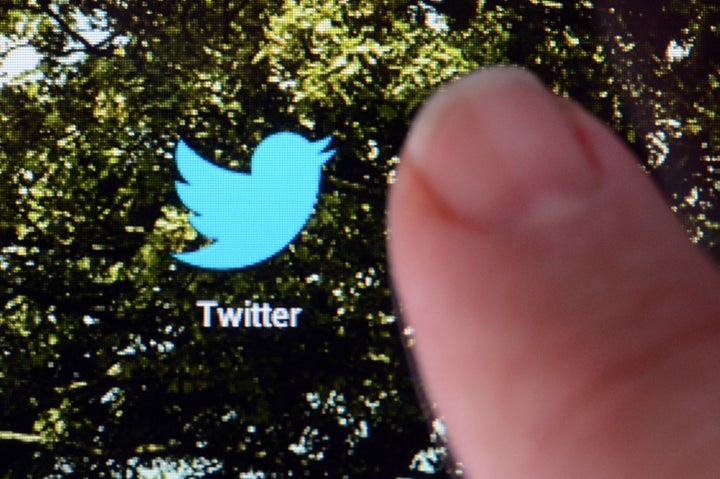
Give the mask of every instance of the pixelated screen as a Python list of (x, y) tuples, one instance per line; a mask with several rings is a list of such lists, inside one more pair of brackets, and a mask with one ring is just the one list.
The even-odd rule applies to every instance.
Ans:
[(385, 202), (405, 133), (417, 108), (440, 85), (485, 65), (516, 63), (535, 71), (559, 95), (572, 96), (607, 122), (628, 141), (684, 223), (690, 237), (718, 257), (719, 138), (717, 88), (720, 81), (720, 9), (713, 1), (621, 2), (526, 0), (393, 0), (138, 2), (115, 0), (0, 0), (0, 478), (189, 478), (193, 477), (278, 478), (442, 478), (463, 470), (447, 452), (443, 423), (419, 394), (403, 347), (412, 348), (412, 330), (403, 326), (393, 304), (386, 261)]

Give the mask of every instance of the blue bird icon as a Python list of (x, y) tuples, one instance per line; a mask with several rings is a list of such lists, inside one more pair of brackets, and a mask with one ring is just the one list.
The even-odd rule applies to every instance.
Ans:
[(184, 181), (175, 181), (176, 190), (183, 204), (193, 212), (188, 219), (197, 232), (211, 239), (212, 243), (198, 250), (172, 254), (176, 259), (196, 267), (220, 270), (238, 269), (256, 264), (273, 256), (290, 243), (300, 232), (308, 220), (318, 196), (322, 165), (334, 155), (335, 150), (325, 151), (332, 137), (313, 142), (296, 133), (280, 132), (264, 138), (252, 153), (250, 173), (237, 172), (216, 165), (202, 158), (183, 141), (178, 142), (175, 153), (178, 170)]

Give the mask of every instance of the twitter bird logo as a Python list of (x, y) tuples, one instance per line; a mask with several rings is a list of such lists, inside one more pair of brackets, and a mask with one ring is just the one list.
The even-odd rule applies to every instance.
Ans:
[(207, 246), (195, 251), (172, 254), (176, 259), (196, 267), (220, 270), (243, 268), (266, 260), (280, 251), (297, 236), (309, 218), (318, 195), (322, 165), (334, 155), (334, 150), (324, 151), (330, 142), (331, 136), (312, 143), (298, 134), (284, 132), (271, 135), (261, 141), (252, 155), (250, 174), (233, 171), (208, 162), (181, 141), (177, 144), (175, 156), (179, 173), (185, 181), (175, 181), (175, 188), (181, 200), (194, 214), (188, 220), (198, 232), (214, 241)]

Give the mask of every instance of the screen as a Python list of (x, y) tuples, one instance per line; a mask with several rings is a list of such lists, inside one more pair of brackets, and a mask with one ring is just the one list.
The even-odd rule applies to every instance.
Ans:
[(720, 81), (719, 9), (710, 2), (611, 2), (399, 0), (146, 2), (49, 0), (1, 2), (0, 17), (0, 477), (279, 478), (283, 477), (406, 478), (445, 477), (463, 472), (445, 446), (445, 428), (412, 375), (412, 329), (402, 324), (401, 307), (393, 304), (386, 258), (385, 202), (405, 135), (418, 106), (441, 85), (485, 65), (515, 63), (533, 70), (559, 95), (573, 97), (612, 126), (634, 148), (693, 238), (718, 258), (718, 213), (715, 205), (720, 189), (716, 89)]

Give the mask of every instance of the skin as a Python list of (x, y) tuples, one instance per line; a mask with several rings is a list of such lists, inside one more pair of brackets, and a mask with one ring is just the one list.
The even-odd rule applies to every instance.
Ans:
[(450, 447), (469, 478), (720, 478), (720, 275), (716, 266), (692, 243), (633, 155), (612, 131), (571, 101), (552, 95), (530, 72), (508, 67), (482, 70), (453, 83), (431, 97), (415, 119), (403, 149), (397, 179), (390, 192), (388, 217), (390, 266), (404, 321), (415, 330), (413, 352), (423, 388), (447, 427)]

